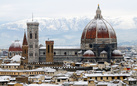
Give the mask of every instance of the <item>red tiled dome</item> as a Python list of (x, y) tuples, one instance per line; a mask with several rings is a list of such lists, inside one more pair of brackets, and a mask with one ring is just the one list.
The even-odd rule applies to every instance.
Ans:
[(22, 46), (20, 42), (18, 41), (20, 40), (15, 40), (11, 45), (10, 44), (9, 51), (22, 51)]
[(82, 39), (88, 39), (103, 38), (116, 38), (116, 35), (114, 30), (110, 24), (105, 20), (102, 18), (98, 19), (95, 19), (91, 20), (91, 21), (85, 28), (82, 34), (81, 40)]

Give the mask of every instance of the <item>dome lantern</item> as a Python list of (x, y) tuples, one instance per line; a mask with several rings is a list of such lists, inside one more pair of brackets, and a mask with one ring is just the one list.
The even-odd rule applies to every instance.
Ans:
[(101, 11), (98, 3), (98, 9), (97, 7), (95, 19), (97, 19), (100, 18), (98, 19), (102, 18)]

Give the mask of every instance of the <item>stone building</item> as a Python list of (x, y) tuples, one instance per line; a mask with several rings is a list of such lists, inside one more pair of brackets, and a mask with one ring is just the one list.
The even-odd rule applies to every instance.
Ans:
[[(67, 47), (69, 46), (65, 47), (56, 47), (55, 45), (54, 50), (53, 55), (54, 53), (53, 58), (53, 60), (56, 62), (71, 61), (80, 61), (81, 59), (82, 58), (78, 57), (78, 53), (81, 49), (78, 47)], [(46, 52), (45, 52), (47, 48), (45, 47), (40, 47), (39, 52), (40, 53), (39, 56), (39, 61), (42, 62), (46, 60)]]

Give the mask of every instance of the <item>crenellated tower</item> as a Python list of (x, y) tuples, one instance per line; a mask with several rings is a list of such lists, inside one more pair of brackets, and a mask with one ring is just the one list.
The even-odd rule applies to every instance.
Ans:
[(53, 57), (54, 53), (53, 55), (54, 50), (53, 52), (54, 41), (51, 41), (49, 40), (45, 42), (46, 44), (46, 62), (51, 62), (51, 63), (55, 61), (53, 61)]

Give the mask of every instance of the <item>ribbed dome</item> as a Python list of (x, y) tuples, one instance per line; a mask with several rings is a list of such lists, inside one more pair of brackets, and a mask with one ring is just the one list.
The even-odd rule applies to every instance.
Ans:
[(91, 21), (85, 28), (82, 34), (81, 40), (82, 39), (88, 39), (103, 38), (116, 38), (116, 35), (114, 30), (110, 24), (105, 20), (102, 18), (100, 19), (95, 19), (91, 20)]
[(22, 51), (22, 46), (20, 42), (18, 41), (20, 40), (15, 40), (11, 45), (10, 44), (9, 51)]
[(94, 52), (90, 50), (88, 50), (84, 52), (83, 56), (94, 56)]
[(102, 44), (100, 43), (105, 44), (109, 44), (114, 43), (112, 44), (117, 44), (117, 38), (114, 30), (112, 26), (102, 17), (100, 8), (99, 5), (96, 11), (96, 15), (93, 20), (90, 21), (86, 26), (83, 31), (81, 38), (81, 48), (84, 49), (92, 49), (88, 47), (91, 45), (92, 44)]

